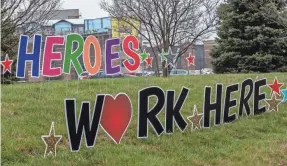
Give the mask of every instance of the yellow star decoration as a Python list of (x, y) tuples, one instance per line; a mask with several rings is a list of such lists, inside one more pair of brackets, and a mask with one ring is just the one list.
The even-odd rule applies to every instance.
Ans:
[(52, 154), (53, 157), (57, 156), (56, 155), (56, 145), (58, 144), (62, 137), (62, 135), (55, 135), (54, 124), (54, 122), (52, 122), (52, 123), (49, 135), (42, 135), (42, 137), (41, 137), (44, 142), (46, 146), (44, 157), (45, 159), (47, 155)]
[(201, 122), (203, 114), (198, 114), (197, 107), (198, 106), (194, 105), (193, 116), (190, 116), (186, 118), (191, 122), (192, 126), (192, 130), (201, 129), (202, 125), (201, 127)]
[(281, 102), (282, 101), (277, 99), (275, 94), (273, 94), (271, 99), (265, 100), (268, 105), (268, 110), (272, 112), (273, 111), (278, 112), (278, 106), (279, 106)]

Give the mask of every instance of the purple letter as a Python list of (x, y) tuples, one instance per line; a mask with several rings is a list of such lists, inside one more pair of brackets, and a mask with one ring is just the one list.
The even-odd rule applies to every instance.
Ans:
[(106, 41), (106, 49), (105, 64), (106, 62), (105, 67), (106, 73), (107, 75), (111, 75), (115, 74), (120, 73), (120, 65), (114, 66), (113, 68), (112, 63), (112, 61), (116, 59), (120, 59), (119, 53), (117, 52), (113, 53), (112, 50), (113, 46), (119, 46), (120, 44), (120, 39), (118, 38), (114, 38), (116, 39), (110, 39)]

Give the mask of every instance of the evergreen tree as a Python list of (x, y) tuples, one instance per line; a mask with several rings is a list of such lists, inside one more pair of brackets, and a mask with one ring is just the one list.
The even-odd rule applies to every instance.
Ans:
[(12, 65), (10, 74), (9, 72), (3, 73), (3, 67), (1, 64), (1, 84), (10, 84), (18, 80), (15, 76), (16, 69), (16, 65), (18, 46), (18, 42), (19, 40), (17, 35), (16, 34), (16, 28), (11, 24), (6, 24), (5, 26), (1, 27), (1, 34), (5, 34), (10, 33), (6, 37), (2, 39), (1, 46), (1, 61), (4, 61), (6, 56), (6, 54), (8, 54), (10, 59), (14, 60), (14, 62)]
[(212, 52), (214, 70), (218, 73), (224, 73), (229, 72), (233, 73), (238, 72), (264, 72), (283, 71), (287, 71), (287, 28), (280, 24), (270, 20), (266, 17), (265, 8), (272, 3), (276, 5), (278, 9), (283, 11), (286, 7), (286, 1), (264, 0), (229, 0), (225, 3), (220, 5), (219, 10), (218, 8), (219, 22), (217, 44), (218, 44)]

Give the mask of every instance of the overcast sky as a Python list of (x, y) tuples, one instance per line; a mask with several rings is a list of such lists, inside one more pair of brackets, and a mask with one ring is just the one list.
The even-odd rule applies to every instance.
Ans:
[(99, 4), (101, 0), (63, 0), (63, 3), (62, 8), (65, 9), (79, 9), (83, 19), (92, 18), (106, 17), (109, 16), (108, 13), (107, 13), (101, 9)]
[[(100, 5), (99, 4), (101, 0), (62, 0), (63, 3), (62, 6), (63, 9), (79, 9), (80, 13), (81, 14), (83, 19), (98, 18), (102, 17), (106, 17), (110, 15), (109, 14), (101, 9)], [(210, 39), (212, 39), (217, 35), (215, 34), (211, 36)]]

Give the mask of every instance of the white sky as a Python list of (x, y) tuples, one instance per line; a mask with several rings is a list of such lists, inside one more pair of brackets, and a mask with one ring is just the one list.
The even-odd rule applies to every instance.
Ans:
[(109, 14), (101, 9), (100, 5), (99, 5), (101, 0), (62, 0), (62, 8), (65, 9), (79, 9), (80, 13), (81, 14), (83, 19), (95, 18), (104, 17), (105, 17), (109, 16)]

